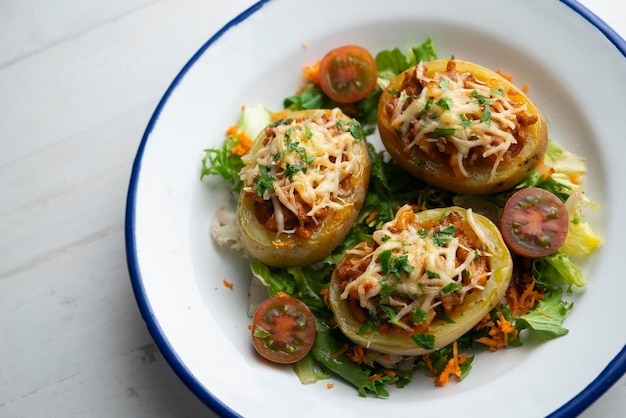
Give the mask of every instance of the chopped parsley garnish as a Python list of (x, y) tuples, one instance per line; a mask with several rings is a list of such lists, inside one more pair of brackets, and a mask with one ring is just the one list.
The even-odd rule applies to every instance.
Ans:
[(387, 250), (380, 253), (379, 258), (379, 263), (382, 271), (386, 273), (385, 278), (393, 276), (398, 279), (402, 278), (401, 277), (401, 273), (403, 272), (408, 274), (413, 270), (413, 266), (408, 264), (408, 255), (403, 255), (399, 257), (393, 257), (391, 250)]
[(456, 230), (456, 226), (450, 225), (442, 228), (438, 232), (433, 235), (433, 240), (436, 246), (443, 246), (449, 243), (452, 239)]
[(426, 270), (426, 273), (429, 278), (433, 278), (437, 279), (440, 278), (440, 275), (436, 272), (428, 270)]
[(441, 128), (437, 127), (434, 131), (434, 135), (440, 137), (444, 136), (448, 136), (453, 135), (456, 131), (456, 129), (454, 128)]
[(455, 282), (452, 282), (442, 288), (440, 292), (443, 295), (461, 290), (462, 286)]
[(452, 103), (452, 99), (448, 97), (443, 97), (436, 102), (437, 105), (445, 110), (450, 110), (451, 108)]
[(383, 305), (380, 305), (380, 309), (386, 314), (388, 318), (387, 322), (388, 322), (393, 325), (395, 325), (403, 329), (408, 329), (409, 327), (404, 323), (398, 320), (396, 312), (391, 308), (387, 306)]
[(430, 109), (433, 103), (434, 103), (433, 99), (428, 99), (425, 104), (419, 115), (420, 118), (424, 116)]
[(466, 128), (471, 126), (473, 122), (473, 120), (467, 118), (467, 117), (464, 113), (459, 116), (461, 121), (460, 123), (463, 128)]
[(420, 347), (425, 349), (430, 350), (434, 349), (435, 338), (434, 335), (424, 334), (416, 334), (411, 337), (416, 344)]
[(442, 78), (439, 83), (439, 86), (442, 91), (446, 91), (450, 83), (450, 80), (447, 78)]
[(483, 122), (487, 124), (487, 126), (491, 126), (491, 114), (490, 105), (487, 103), (484, 108), (483, 114), (481, 118), (481, 122)]
[(470, 96), (476, 99), (476, 103), (480, 105), (484, 105), (483, 114), (481, 118), (481, 122), (487, 123), (487, 126), (491, 126), (491, 112), (490, 107), (491, 99), (483, 96), (478, 96), (477, 90), (473, 90), (470, 94)]
[(305, 173), (307, 169), (307, 167), (299, 165), (294, 164), (286, 163), (286, 166), (284, 174), (290, 181), (296, 173), (301, 172)]
[(428, 315), (425, 311), (417, 307), (416, 307), (412, 310), (411, 315), (411, 321), (415, 324), (420, 324), (425, 321)]
[(259, 169), (261, 173), (256, 179), (257, 181), (252, 189), (257, 192), (258, 195), (261, 196), (266, 192), (273, 193), (274, 191), (273, 183), (274, 179), (270, 173), (268, 167), (264, 165), (259, 165)]

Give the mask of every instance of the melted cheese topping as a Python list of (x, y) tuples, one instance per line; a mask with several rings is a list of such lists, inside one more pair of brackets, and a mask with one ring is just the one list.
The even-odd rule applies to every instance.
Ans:
[[(452, 76), (448, 73), (437, 72), (432, 78), (425, 76), (426, 66), (421, 62), (416, 69), (416, 77), (424, 87), (418, 96), (412, 97), (402, 91), (391, 118), (391, 126), (405, 136), (411, 131), (412, 139), (407, 148), (418, 146), (424, 149), (429, 149), (433, 146), (440, 152), (444, 153), (449, 145), (454, 147), (456, 154), (451, 163), (455, 165), (463, 176), (470, 177), (466, 167), (467, 160), (478, 157), (470, 152), (477, 147), (483, 147), (482, 158), (495, 157), (490, 176), (490, 181), (494, 179), (498, 167), (511, 145), (518, 143), (514, 133), (516, 126), (516, 115), (527, 110), (526, 104), (515, 102), (501, 89), (495, 89), (474, 78), (471, 73), (457, 73)], [(416, 119), (418, 124), (411, 126)]]
[[(416, 307), (427, 313), (441, 304), (442, 293), (451, 288), (459, 296), (461, 303), (467, 293), (474, 289), (485, 289), (479, 282), (482, 276), (491, 274), (487, 270), (479, 274), (469, 266), (479, 257), (490, 256), (493, 249), (485, 237), (485, 233), (475, 221), (471, 210), (469, 208), (463, 224), (475, 233), (481, 244), (475, 248), (465, 248), (457, 237), (449, 236), (443, 240), (432, 230), (425, 231), (420, 225), (414, 222), (415, 214), (411, 206), (405, 205), (397, 213), (395, 218), (373, 234), (376, 247), (372, 253), (358, 246), (347, 252), (353, 256), (362, 257), (369, 260), (365, 271), (347, 284), (341, 295), (342, 300), (351, 296), (358, 296), (361, 308), (370, 308), (376, 304), (376, 297), (385, 292), (385, 288), (394, 289), (392, 295), (385, 294), (385, 305), (398, 307), (397, 320), (413, 312)], [(382, 254), (391, 252), (392, 260), (403, 260), (402, 264), (410, 267), (402, 272), (399, 277), (386, 271), (381, 259), (390, 259)], [(458, 256), (459, 249), (464, 249), (468, 255), (461, 262)], [(472, 271), (469, 280), (465, 275)]]
[[(341, 182), (353, 173), (359, 173), (364, 160), (363, 149), (358, 143), (363, 138), (355, 138), (350, 131), (359, 127), (357, 121), (347, 118), (337, 107), (331, 113), (305, 119), (286, 119), (279, 121), (266, 129), (266, 143), (253, 155), (246, 155), (241, 158), (245, 165), (240, 172), (240, 177), (244, 183), (244, 192), (259, 193), (258, 184), (264, 177), (266, 181), (271, 182), (271, 188), (263, 188), (261, 197), (265, 200), (271, 200), (276, 220), (278, 233), (292, 233), (296, 230), (286, 230), (284, 209), (288, 210), (301, 217), (302, 207), (307, 207), (306, 216), (319, 223), (327, 208), (337, 210), (348, 204), (352, 191), (341, 187)], [(262, 173), (263, 166), (267, 173)]]

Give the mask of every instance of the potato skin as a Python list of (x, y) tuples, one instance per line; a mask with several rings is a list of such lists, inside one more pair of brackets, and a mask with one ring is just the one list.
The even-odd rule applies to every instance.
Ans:
[[(354, 154), (361, 162), (356, 172), (352, 172), (351, 183), (353, 193), (348, 198), (344, 205), (339, 209), (329, 208), (320, 225), (315, 229), (310, 237), (306, 239), (294, 234), (281, 234), (278, 241), (277, 231), (270, 231), (263, 225), (259, 223), (255, 214), (255, 203), (242, 192), (239, 197), (237, 211), (237, 216), (239, 228), (239, 238), (248, 255), (264, 263), (274, 267), (286, 267), (310, 265), (321, 260), (333, 251), (343, 240), (353, 225), (365, 199), (369, 183), (371, 164), (368, 151), (367, 141), (363, 138), (355, 143)], [(324, 114), (330, 114), (330, 110), (317, 109), (292, 112), (285, 117), (294, 119), (299, 118), (319, 117)], [(256, 152), (267, 138), (264, 130), (255, 140), (250, 153)], [(351, 120), (346, 116), (341, 114), (341, 120)]]
[[(408, 172), (425, 182), (450, 191), (466, 194), (486, 194), (498, 192), (511, 188), (521, 181), (542, 159), (547, 147), (548, 139), (547, 124), (540, 110), (526, 95), (507, 80), (491, 70), (470, 62), (454, 59), (459, 73), (470, 72), (478, 79), (490, 85), (500, 86), (506, 91), (515, 92), (515, 100), (526, 104), (528, 114), (538, 116), (538, 121), (528, 127), (528, 137), (522, 148), (511, 158), (501, 163), (494, 178), (491, 179), (491, 165), (479, 165), (468, 167), (469, 177), (456, 175), (447, 161), (435, 161), (416, 146), (406, 149), (397, 132), (392, 128), (390, 114), (385, 110), (394, 98), (394, 93), (401, 90), (404, 78), (413, 71), (415, 67), (408, 69), (391, 82), (381, 95), (378, 108), (378, 126), (382, 142), (393, 159)], [(426, 75), (431, 76), (436, 73), (446, 71), (447, 63), (451, 60), (438, 60), (425, 63), (427, 68)]]
[[(477, 213), (473, 213), (474, 220), (484, 231), (488, 241), (492, 247), (493, 256), (489, 257), (489, 263), (492, 274), (486, 285), (484, 290), (471, 293), (450, 317), (453, 323), (437, 318), (432, 322), (426, 334), (435, 336), (435, 347), (431, 351), (418, 346), (408, 335), (400, 333), (392, 336), (381, 333), (373, 332), (361, 334), (360, 331), (363, 325), (351, 311), (348, 301), (341, 298), (340, 282), (333, 273), (329, 288), (329, 303), (338, 326), (344, 335), (354, 342), (370, 349), (383, 353), (403, 355), (422, 355), (442, 348), (456, 340), (475, 326), (501, 300), (509, 285), (512, 275), (512, 258), (496, 225), (487, 218)], [(449, 207), (423, 211), (416, 214), (416, 222), (440, 219), (449, 211), (454, 210), (467, 219), (467, 210), (460, 207)]]

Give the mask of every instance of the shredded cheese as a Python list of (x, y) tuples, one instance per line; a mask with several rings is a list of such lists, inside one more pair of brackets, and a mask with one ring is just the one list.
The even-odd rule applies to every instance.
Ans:
[[(406, 205), (399, 209), (394, 219), (372, 234), (376, 247), (372, 253), (358, 246), (347, 252), (351, 255), (369, 260), (365, 271), (346, 285), (341, 295), (342, 300), (351, 296), (358, 298), (361, 307), (367, 309), (376, 304), (375, 297), (381, 294), (384, 286), (394, 287), (394, 295), (403, 295), (397, 297), (390, 295), (388, 304), (399, 308), (395, 319), (399, 320), (418, 308), (425, 312), (429, 312), (441, 303), (442, 290), (451, 285), (462, 302), (465, 296), (473, 289), (485, 289), (480, 283), (481, 276), (474, 271), (469, 281), (464, 275), (470, 271), (470, 266), (477, 257), (484, 257), (492, 255), (485, 250), (490, 248), (484, 234), (474, 220), (472, 213), (469, 209), (465, 221), (474, 230), (482, 245), (472, 248), (465, 248), (457, 236), (448, 236), (445, 244), (438, 242), (433, 230), (424, 231), (414, 220), (415, 213), (410, 205)], [(400, 278), (388, 274), (380, 260), (390, 252), (394, 259), (406, 259), (406, 265), (410, 266), (410, 272), (406, 270)], [(466, 253), (465, 259), (460, 262), (458, 256), (460, 249)], [(485, 270), (487, 276), (491, 273)]]
[(490, 175), (490, 181), (494, 179), (498, 168), (510, 147), (518, 142), (515, 135), (517, 114), (528, 111), (526, 104), (513, 101), (504, 90), (494, 88), (477, 79), (469, 72), (459, 73), (438, 72), (432, 78), (426, 75), (426, 66), (421, 62), (416, 68), (416, 77), (423, 87), (419, 95), (411, 96), (404, 92), (400, 93), (391, 118), (391, 126), (402, 134), (411, 138), (408, 148), (416, 146), (426, 151), (436, 150), (442, 153), (450, 153), (450, 146), (456, 154), (451, 159), (451, 163), (465, 178), (470, 176), (467, 167), (479, 156), (485, 159), (494, 156), (494, 160)]
[[(244, 165), (240, 172), (240, 177), (244, 184), (244, 192), (255, 193), (255, 187), (265, 174), (271, 182), (271, 188), (264, 189), (261, 198), (271, 201), (277, 225), (278, 234), (296, 232), (285, 228), (285, 209), (300, 217), (303, 207), (307, 208), (306, 216), (319, 223), (327, 209), (339, 210), (348, 203), (353, 191), (342, 187), (342, 181), (352, 174), (362, 171), (360, 165), (365, 161), (363, 148), (357, 144), (362, 138), (355, 138), (351, 133), (357, 122), (345, 116), (340, 109), (334, 108), (331, 113), (302, 119), (290, 119), (288, 115), (266, 129), (266, 134), (269, 139), (257, 152), (241, 157)], [(267, 173), (262, 173), (262, 167), (266, 167)]]

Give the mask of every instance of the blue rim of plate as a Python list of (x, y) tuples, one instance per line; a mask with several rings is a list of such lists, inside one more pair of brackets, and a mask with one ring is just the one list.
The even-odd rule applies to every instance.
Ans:
[[(169, 97), (182, 79), (203, 53), (225, 33), (258, 11), (272, 0), (260, 0), (230, 21), (210, 38), (188, 61), (175, 78), (158, 104), (148, 124), (141, 141), (133, 164), (127, 198), (125, 221), (125, 235), (127, 263), (136, 300), (143, 318), (152, 337), (170, 366), (195, 395), (216, 413), (222, 416), (238, 417), (239, 415), (206, 390), (182, 362), (163, 333), (154, 315), (150, 304), (146, 297), (140, 270), (136, 256), (135, 217), (135, 202), (137, 185), (144, 149), (156, 122)], [(626, 373), (626, 345), (593, 381), (583, 390), (568, 402), (549, 415), (552, 418), (577, 416), (601, 396)], [(622, 55), (626, 58), (626, 42), (618, 33), (592, 12), (576, 0), (559, 0), (581, 16), (603, 33)]]

